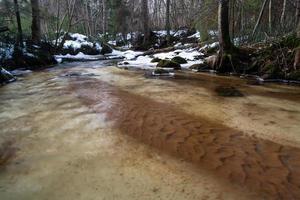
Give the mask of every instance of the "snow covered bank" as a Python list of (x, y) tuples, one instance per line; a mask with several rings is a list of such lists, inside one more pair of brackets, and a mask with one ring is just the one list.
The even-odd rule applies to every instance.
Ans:
[[(191, 49), (179, 50), (180, 49), (173, 51), (164, 53), (160, 53), (154, 54), (150, 56), (148, 55), (144, 55), (146, 56), (139, 54), (142, 52), (131, 52), (130, 56), (125, 57), (124, 61), (118, 63), (119, 66), (126, 66), (138, 68), (143, 69), (153, 69), (157, 66), (157, 62), (153, 62), (153, 59), (164, 60), (171, 60), (176, 57), (180, 57), (186, 60), (187, 63), (183, 64), (181, 64), (181, 67), (186, 69), (195, 64), (202, 64), (204, 60), (200, 59), (203, 55), (203, 54), (193, 48), (189, 48)], [(132, 59), (133, 56), (137, 56), (135, 60)]]
[(73, 55), (68, 54), (66, 55), (56, 55), (55, 58), (60, 64), (63, 61), (89, 61), (102, 60), (106, 58), (102, 55), (87, 55), (81, 52), (77, 53), (79, 54)]
[(95, 42), (89, 41), (87, 36), (77, 33), (69, 33), (65, 35), (60, 37), (56, 42), (56, 40), (52, 41), (52, 43), (57, 45), (57, 43), (60, 43), (65, 39), (62, 50), (61, 51), (61, 55), (65, 55), (69, 54), (74, 56), (79, 54), (80, 52), (86, 55), (97, 55), (101, 54), (110, 53), (112, 52), (112, 49), (106, 45), (102, 45), (97, 42)]
[(56, 60), (60, 63), (63, 61), (93, 61), (100, 60), (119, 59), (132, 60), (143, 54), (143, 52), (139, 52), (130, 50), (126, 51), (113, 50), (111, 53), (106, 54), (102, 55), (103, 54), (97, 55), (88, 55), (81, 52), (75, 55), (68, 54), (64, 55), (57, 55), (55, 56)]

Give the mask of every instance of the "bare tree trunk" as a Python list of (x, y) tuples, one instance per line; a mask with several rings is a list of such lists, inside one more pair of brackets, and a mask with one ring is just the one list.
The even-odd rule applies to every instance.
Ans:
[(18, 32), (17, 37), (17, 45), (21, 47), (23, 47), (23, 37), (22, 28), (20, 16), (19, 7), (18, 0), (14, 0), (14, 8), (17, 21)]
[(32, 24), (31, 28), (32, 32), (32, 39), (33, 43), (38, 44), (40, 43), (41, 39), (41, 30), (40, 17), (39, 4), (39, 0), (31, 0), (32, 16)]
[(268, 18), (269, 22), (269, 31), (271, 34), (272, 30), (272, 0), (269, 0), (269, 20)]
[(231, 34), (232, 38), (232, 40), (234, 40), (235, 34), (235, 2), (236, 4), (235, 0), (232, 0), (231, 6), (232, 12), (231, 11), (232, 15), (231, 17), (232, 21), (232, 24), (231, 22), (232, 26), (231, 28), (232, 28), (231, 32), (232, 36)]
[(299, 20), (300, 14), (299, 16), (300, 12), (299, 13), (300, 9), (300, 0), (297, 0), (296, 6), (295, 21), (295, 26), (297, 26), (299, 22)]
[(170, 0), (167, 0), (166, 3), (166, 22), (167, 38), (167, 43), (169, 46), (170, 42)]
[(89, 36), (93, 35), (93, 32), (91, 23), (92, 19), (91, 8), (90, 1), (87, 1), (86, 3), (87, 19), (87, 26), (89, 34), (88, 36)]
[(106, 6), (106, 0), (103, 0), (102, 4), (103, 2), (103, 21), (102, 24), (103, 22), (102, 30), (105, 37), (107, 31), (106, 28), (107, 17)]
[(285, 16), (286, 10), (287, 0), (284, 0), (283, 3), (282, 12), (280, 20), (281, 26), (284, 27)]
[(231, 56), (235, 49), (234, 45), (231, 43), (229, 25), (229, 0), (219, 0), (218, 21), (219, 40), (220, 48), (217, 65), (217, 71), (222, 73), (224, 72), (235, 71), (234, 67), (232, 65), (232, 60)]
[(143, 29), (144, 35), (144, 39), (143, 43), (145, 44), (149, 42), (150, 37), (149, 20), (148, 2), (148, 0), (142, 0), (142, 14), (141, 12), (142, 16)]
[(219, 40), (220, 46), (220, 50), (225, 52), (229, 50), (231, 50), (232, 46), (233, 46), (231, 42), (229, 30), (229, 0), (219, 0), (218, 22)]
[(244, 7), (245, 6), (241, 5), (241, 31), (243, 34), (245, 27), (245, 18)]
[[(300, 48), (298, 47), (296, 51), (295, 59), (294, 64), (294, 68), (295, 70), (300, 68)], [(297, 31), (297, 37), (300, 38), (300, 22), (298, 22)]]
[(252, 33), (252, 35), (253, 37), (256, 32), (258, 27), (261, 22), (264, 11), (268, 1), (270, 0), (264, 0), (260, 13), (257, 21)]

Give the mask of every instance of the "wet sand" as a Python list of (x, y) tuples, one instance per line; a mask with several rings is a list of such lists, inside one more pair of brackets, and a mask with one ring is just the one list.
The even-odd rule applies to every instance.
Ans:
[[(300, 152), (297, 131), (299, 124), (294, 124), (300, 117), (297, 108), (298, 90), (293, 87), (271, 85), (256, 89), (248, 86), (239, 80), (229, 79), (222, 83), (234, 85), (247, 96), (235, 99), (228, 99), (216, 96), (213, 90), (224, 79), (200, 76), (209, 86), (205, 88), (199, 80), (192, 80), (190, 86), (185, 79), (162, 80), (146, 79), (141, 72), (130, 72), (112, 68), (96, 68), (100, 64), (94, 63), (84, 68), (71, 66), (33, 74), (16, 83), (0, 88), (1, 109), (0, 120), (0, 143), (5, 144), (1, 149), (2, 153), (0, 160), (3, 164), (0, 173), (0, 199), (223, 199), (299, 199)], [(264, 109), (276, 109), (273, 114), (282, 113), (277, 119), (272, 119), (273, 123), (264, 125), (264, 129), (254, 130), (253, 126), (261, 127), (265, 122), (253, 120), (250, 116), (244, 117), (242, 113), (230, 110), (237, 107), (252, 112), (256, 112), (265, 117)], [(275, 105), (279, 98), (273, 96), (267, 101), (261, 101), (253, 105), (254, 100), (267, 98), (262, 91), (267, 90), (273, 95), (283, 94), (285, 89), (293, 94), (280, 100), (281, 104)], [(231, 124), (239, 117), (243, 118), (238, 123), (248, 119), (255, 125), (241, 124), (237, 126)], [(292, 119), (286, 119), (285, 124), (278, 123), (287, 114)], [(79, 76), (63, 76), (74, 71), (79, 73)], [(278, 132), (269, 133), (275, 127), (279, 127)], [(81, 76), (81, 72), (94, 74)], [(284, 107), (285, 101), (290, 103)], [(282, 136), (282, 130), (287, 134)], [(220, 106), (219, 110), (213, 109)]]
[[(159, 150), (168, 152), (177, 157), (181, 157), (196, 163), (201, 167), (215, 172), (217, 176), (227, 179), (234, 184), (245, 185), (258, 191), (272, 199), (276, 198), (287, 199), (299, 199), (300, 197), (300, 162), (300, 148), (285, 146), (266, 140), (246, 135), (240, 131), (232, 129), (223, 125), (217, 124), (203, 118), (192, 116), (178, 110), (176, 107), (161, 103), (114, 88), (106, 83), (96, 80), (95, 81), (86, 79), (71, 85), (72, 89), (77, 93), (79, 98), (96, 112), (103, 112), (108, 113), (107, 119), (114, 121), (116, 126), (121, 132), (132, 136), (143, 142), (159, 149)], [(108, 99), (112, 100), (109, 106), (107, 105)]]

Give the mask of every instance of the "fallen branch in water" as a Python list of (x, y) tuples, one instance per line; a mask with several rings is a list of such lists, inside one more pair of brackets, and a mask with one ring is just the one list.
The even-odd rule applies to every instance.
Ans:
[(147, 51), (142, 54), (143, 56), (156, 54), (159, 53), (163, 53), (177, 50), (181, 50), (185, 49), (198, 47), (198, 44), (196, 43), (192, 43), (194, 44), (182, 45), (183, 46), (170, 47), (159, 49), (152, 49)]
[(1, 27), (0, 28), (0, 33), (4, 32), (9, 31), (9, 28), (7, 26), (3, 26)]

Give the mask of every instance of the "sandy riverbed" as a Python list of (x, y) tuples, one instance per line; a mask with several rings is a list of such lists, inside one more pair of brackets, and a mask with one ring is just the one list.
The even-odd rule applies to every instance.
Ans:
[[(73, 63), (49, 70), (32, 74), (15, 83), (0, 88), (1, 111), (0, 118), (0, 143), (5, 144), (1, 150), (3, 159), (0, 175), (0, 199), (256, 199), (280, 197), (286, 199), (299, 198), (299, 173), (300, 115), (299, 88), (295, 87), (273, 85), (263, 86), (249, 86), (239, 79), (222, 78), (205, 75), (198, 76), (182, 74), (176, 79), (146, 79), (143, 73), (121, 70), (114, 67), (100, 68), (100, 61), (82, 64)], [(246, 97), (230, 98), (218, 97), (213, 89), (220, 84), (233, 85), (244, 93)]]

